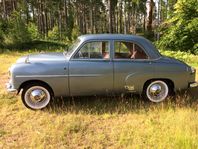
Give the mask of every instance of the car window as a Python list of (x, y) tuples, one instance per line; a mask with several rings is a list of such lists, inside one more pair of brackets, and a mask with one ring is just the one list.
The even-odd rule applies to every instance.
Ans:
[(95, 41), (93, 42), (89, 42), (84, 44), (83, 46), (74, 57), (76, 59), (109, 59), (109, 42), (105, 41), (101, 41), (99, 42)]
[(119, 41), (115, 41), (114, 48), (115, 46), (115, 50), (114, 57), (116, 59), (148, 59), (148, 57), (144, 51), (140, 46), (135, 43), (129, 42)]
[(69, 50), (65, 50), (64, 53), (64, 54), (69, 55), (72, 53), (73, 53), (73, 51), (77, 48), (80, 43), (80, 39), (78, 39), (67, 49)]

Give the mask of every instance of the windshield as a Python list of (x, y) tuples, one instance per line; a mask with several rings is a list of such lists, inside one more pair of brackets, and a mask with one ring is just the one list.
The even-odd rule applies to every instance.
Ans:
[(78, 39), (67, 49), (69, 50), (64, 51), (64, 55), (70, 55), (72, 52), (73, 54), (73, 52), (78, 46), (80, 42), (80, 39)]

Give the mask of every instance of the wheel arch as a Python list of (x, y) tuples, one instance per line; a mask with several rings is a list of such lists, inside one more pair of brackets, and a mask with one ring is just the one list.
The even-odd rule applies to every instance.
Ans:
[(43, 84), (49, 88), (52, 95), (53, 96), (54, 96), (54, 92), (50, 85), (47, 83), (43, 81), (39, 80), (29, 80), (24, 82), (19, 86), (18, 93), (27, 85), (31, 83), (38, 84)]
[(143, 90), (145, 90), (148, 85), (149, 84), (154, 81), (160, 80), (161, 81), (165, 81), (163, 82), (167, 83), (168, 86), (172, 93), (173, 91), (174, 93), (175, 86), (174, 82), (170, 79), (164, 78), (153, 78), (155, 79), (150, 79), (145, 82), (143, 86)]

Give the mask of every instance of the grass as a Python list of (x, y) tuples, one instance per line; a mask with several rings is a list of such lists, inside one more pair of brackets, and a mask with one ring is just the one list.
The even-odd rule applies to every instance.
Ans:
[[(28, 52), (12, 52), (6, 51), (0, 55), (0, 111), (0, 148), (174, 148), (178, 149), (187, 148), (198, 148), (198, 93), (197, 89), (189, 90), (187, 93), (178, 93), (176, 100), (168, 100), (162, 103), (156, 104), (149, 103), (142, 100), (136, 96), (129, 96), (124, 98), (116, 97), (91, 97), (58, 99), (52, 103), (49, 107), (41, 111), (31, 111), (24, 107), (19, 96), (10, 95), (5, 91), (4, 86), (7, 76), (7, 69), (18, 57), (30, 53)], [(198, 56), (194, 56), (195, 58), (192, 64), (193, 66), (198, 67), (197, 62)]]
[(198, 58), (197, 58), (198, 56), (185, 52), (178, 51), (174, 51), (166, 50), (168, 51), (163, 50), (159, 52), (163, 53), (162, 54), (167, 56), (176, 58), (187, 63), (187, 64), (191, 65), (195, 67), (198, 67)]

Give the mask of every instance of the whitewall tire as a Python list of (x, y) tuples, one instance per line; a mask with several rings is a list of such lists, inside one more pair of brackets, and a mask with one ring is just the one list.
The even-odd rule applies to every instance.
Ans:
[(156, 103), (164, 101), (169, 95), (170, 90), (166, 82), (159, 80), (155, 80), (157, 81), (150, 82), (146, 87), (144, 93), (144, 97), (145, 95), (147, 99), (151, 101)]
[(45, 108), (49, 103), (52, 97), (52, 95), (51, 95), (49, 87), (43, 84), (31, 84), (33, 85), (28, 85), (24, 87), (21, 97), (23, 102), (25, 106), (31, 109), (35, 110), (39, 110)]

